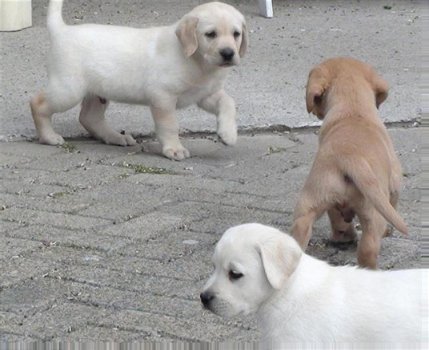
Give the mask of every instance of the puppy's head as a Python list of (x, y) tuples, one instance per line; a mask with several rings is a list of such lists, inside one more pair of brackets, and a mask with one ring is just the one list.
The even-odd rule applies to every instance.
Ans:
[(274, 228), (258, 224), (245, 224), (230, 228), (226, 231), (217, 245), (213, 256), (214, 272), (207, 282), (200, 296), (203, 306), (216, 314), (225, 317), (231, 317), (241, 313), (247, 314), (258, 310), (262, 304), (268, 300), (275, 292), (283, 287), (288, 278), (295, 270), (299, 262), (302, 252), (296, 241), (291, 237)]
[(336, 98), (345, 101), (364, 91), (369, 92), (370, 100), (374, 101), (377, 108), (382, 104), (387, 97), (389, 88), (387, 82), (378, 75), (372, 67), (365, 63), (351, 58), (333, 58), (323, 62), (311, 70), (308, 78), (306, 92), (306, 104), (308, 113), (313, 113), (320, 119), (324, 118), (329, 108), (332, 101)]
[(183, 48), (184, 52), (187, 57), (198, 54), (207, 64), (220, 67), (226, 67), (236, 65), (240, 63), (240, 58), (244, 56), (248, 43), (248, 34), (244, 17), (241, 13), (232, 6), (217, 2), (212, 2), (198, 6), (180, 20), (176, 29), (176, 34)]

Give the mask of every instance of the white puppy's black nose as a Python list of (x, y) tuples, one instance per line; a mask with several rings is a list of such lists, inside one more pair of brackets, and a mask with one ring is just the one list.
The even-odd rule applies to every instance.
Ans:
[(224, 48), (219, 51), (220, 54), (225, 61), (231, 61), (234, 56), (234, 50), (233, 50), (230, 48)]
[(208, 292), (204, 292), (200, 294), (200, 298), (203, 305), (207, 308), (210, 302), (210, 301), (214, 299), (214, 295), (212, 293)]

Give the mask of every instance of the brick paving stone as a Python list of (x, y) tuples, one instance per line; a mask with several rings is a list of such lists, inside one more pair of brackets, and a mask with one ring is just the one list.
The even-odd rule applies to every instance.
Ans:
[(0, 202), (5, 208), (27, 209), (39, 211), (40, 210), (53, 213), (70, 214), (76, 214), (86, 209), (91, 206), (91, 202), (82, 202), (77, 196), (73, 196), (73, 191), (61, 189), (59, 192), (51, 192), (46, 196), (41, 197), (19, 194), (0, 194), (1, 197)]
[(63, 267), (51, 274), (52, 278), (56, 278), (61, 277), (61, 280), (71, 281), (86, 285), (97, 287), (102, 289), (106, 287), (142, 294), (147, 293), (169, 297), (179, 297), (182, 299), (192, 299), (197, 300), (198, 294), (197, 289), (189, 287), (194, 284), (192, 281), (173, 276), (169, 277), (165, 277), (157, 275), (152, 272), (146, 273), (131, 271), (121, 271), (109, 268), (101, 267), (92, 267), (72, 266), (70, 267)]
[[(147, 341), (152, 340), (215, 341), (219, 340), (252, 341), (259, 339), (253, 316), (225, 320), (201, 309), (199, 294), (212, 270), (211, 260), (215, 244), (228, 227), (246, 222), (259, 222), (277, 227), (287, 232), (291, 225), (294, 205), (309, 169), (317, 147), (317, 135), (311, 133), (241, 136), (238, 147), (228, 148), (208, 138), (188, 138), (184, 142), (197, 150), (193, 157), (182, 162), (172, 162), (153, 153), (159, 145), (147, 139), (135, 147), (125, 148), (109, 146), (86, 140), (70, 142), (76, 149), (70, 153), (61, 148), (51, 148), (32, 143), (19, 142), (0, 151), (7, 163), (0, 169), (0, 261), (0, 340), (65, 339), (72, 341), (86, 339)], [(396, 232), (390, 237), (383, 240), (379, 261), (383, 269), (419, 267), (420, 225), (419, 157), (414, 150), (419, 129), (393, 129), (392, 134), (404, 167), (404, 188), (398, 210), (410, 226), (410, 236), (405, 238)], [(329, 243), (329, 223), (325, 216), (316, 222), (308, 253), (336, 265), (356, 264), (356, 246), (338, 247)], [(144, 167), (165, 168), (169, 174), (138, 173), (126, 164)]]
[(55, 168), (49, 171), (45, 170), (23, 169), (8, 169), (8, 171), (4, 170), (0, 172), (1, 177), (10, 181), (14, 180), (22, 183), (26, 183), (43, 187), (43, 185), (59, 186), (73, 191), (86, 190), (90, 189), (94, 187), (112, 182), (126, 174), (127, 170), (120, 167), (107, 166), (93, 163), (95, 164), (83, 165), (70, 170), (64, 170), (54, 171)]
[[(237, 327), (213, 323), (208, 321), (203, 323), (194, 321), (191, 319), (181, 319), (177, 323), (173, 317), (130, 310), (123, 310), (104, 319), (101, 324), (107, 327), (118, 327), (123, 323), (122, 319), (126, 319), (128, 324), (137, 331), (149, 333), (150, 335), (148, 338), (153, 340), (166, 337), (172, 337), (177, 340), (196, 341), (220, 341), (226, 339), (239, 330)], [(250, 338), (255, 337), (254, 332), (249, 332)], [(215, 330), (209, 333), (207, 331), (208, 328)]]
[(6, 237), (17, 237), (21, 239), (36, 241), (46, 246), (52, 245), (70, 247), (78, 249), (91, 249), (95, 251), (99, 251), (110, 252), (130, 245), (132, 241), (126, 237), (115, 237), (103, 234), (89, 234), (88, 230), (84, 229), (72, 230), (71, 229), (57, 228), (46, 225), (30, 225), (18, 229), (8, 233)]
[(8, 260), (17, 259), (21, 256), (26, 254), (26, 253), (34, 251), (40, 247), (41, 243), (21, 239), (17, 239), (9, 237), (3, 237), (0, 240), (0, 261), (4, 260)]
[(90, 321), (92, 322), (103, 319), (110, 314), (109, 310), (99, 308), (85, 305), (78, 305), (68, 302), (58, 304), (54, 304), (47, 310), (35, 314), (24, 319), (21, 327), (24, 327), (28, 330), (25, 334), (49, 340), (59, 336), (65, 337), (75, 330), (86, 326)]
[(217, 241), (218, 237), (212, 234), (186, 231), (186, 225), (184, 225), (183, 230), (170, 232), (147, 239), (131, 242), (126, 246), (121, 247), (117, 252), (124, 255), (128, 255), (139, 256), (150, 259), (157, 259), (163, 261), (178, 259), (189, 255), (198, 250), (206, 249), (213, 246)]
[[(85, 342), (92, 342), (94, 339), (94, 334), (96, 334), (98, 342), (112, 343), (117, 344), (121, 343), (134, 344), (136, 347), (145, 346), (138, 343), (142, 342), (147, 342), (150, 344), (148, 339), (152, 335), (148, 332), (144, 332), (140, 330), (129, 329), (126, 327), (105, 325), (99, 326), (87, 325), (83, 327), (73, 330), (69, 335), (72, 340), (70, 341)], [(177, 340), (173, 338), (163, 337), (154, 338), (151, 339), (153, 341), (172, 342)]]
[(40, 204), (42, 207), (43, 200), (49, 197), (50, 194), (60, 194), (65, 195), (69, 192), (71, 193), (73, 189), (69, 187), (56, 185), (50, 185), (27, 183), (23, 182), (20, 180), (14, 180), (2, 179), (0, 189), (0, 193), (12, 194), (16, 195), (34, 197), (38, 197), (41, 202)]
[[(24, 226), (24, 225), (18, 223), (5, 221), (0, 221), (0, 233), (9, 232), (11, 232), (20, 228)], [(0, 204), (1, 207), (2, 204)]]
[(0, 220), (9, 221), (25, 224), (44, 224), (59, 227), (63, 227), (67, 229), (81, 229), (90, 228), (96, 226), (102, 226), (112, 222), (105, 219), (80, 216), (61, 213), (52, 213), (39, 210), (13, 208), (8, 208), (0, 212)]
[(14, 259), (8, 260), (4, 260), (0, 261), (1, 266), (0, 273), (0, 292), (1, 294), (1, 289), (12, 286), (17, 283), (34, 278), (41, 277), (49, 271), (51, 270), (51, 264), (47, 261), (38, 259), (34, 259), (25, 257), (19, 257)]
[(102, 234), (140, 239), (147, 239), (155, 236), (161, 233), (173, 231), (182, 225), (184, 221), (180, 216), (167, 214), (160, 216), (160, 212), (156, 210), (147, 214), (142, 215), (107, 227), (99, 231)]
[(57, 147), (52, 147), (41, 145), (36, 144), (31, 142), (2, 142), (1, 146), (0, 161), (0, 167), (14, 167), (14, 165), (21, 165), (28, 162), (36, 160), (40, 161), (47, 158), (53, 157), (62, 151)]
[(81, 210), (79, 214), (86, 216), (96, 217), (108, 219), (113, 219), (116, 221), (122, 221), (130, 219), (152, 211), (153, 209), (174, 201), (168, 193), (158, 193), (154, 187), (148, 185), (142, 186), (137, 186), (133, 184), (117, 181), (114, 186), (108, 184), (89, 191), (85, 191), (74, 196), (73, 200), (88, 204), (88, 206)]

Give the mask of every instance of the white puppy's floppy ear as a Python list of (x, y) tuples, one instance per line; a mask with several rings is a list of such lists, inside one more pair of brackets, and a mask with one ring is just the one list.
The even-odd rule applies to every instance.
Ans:
[(292, 237), (282, 234), (285, 236), (273, 236), (260, 243), (257, 248), (261, 258), (265, 274), (270, 284), (275, 289), (279, 291), (287, 279), (295, 270), (302, 254), (302, 250), (297, 243)]
[(242, 28), (242, 39), (241, 44), (239, 49), (239, 53), (240, 57), (243, 57), (245, 54), (247, 50), (248, 44), (249, 43), (247, 26), (245, 21), (243, 21)]
[(196, 30), (199, 20), (197, 17), (189, 16), (184, 16), (178, 24), (175, 32), (183, 48), (185, 55), (189, 57), (194, 54), (198, 47), (198, 43)]

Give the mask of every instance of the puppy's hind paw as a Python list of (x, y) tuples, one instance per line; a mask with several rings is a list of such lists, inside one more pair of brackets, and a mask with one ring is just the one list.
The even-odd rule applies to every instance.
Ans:
[(356, 232), (352, 226), (350, 226), (347, 230), (343, 231), (339, 230), (334, 230), (332, 233), (331, 238), (330, 236), (331, 243), (336, 244), (350, 244), (355, 242), (357, 238), (357, 236)]
[(172, 160), (182, 160), (190, 157), (190, 153), (187, 149), (182, 146), (174, 148), (170, 147), (165, 147), (162, 152), (164, 156)]
[(127, 134), (120, 134), (115, 132), (115, 133), (103, 138), (103, 141), (107, 144), (117, 145), (122, 146), (132, 146), (136, 144), (135, 140), (131, 135)]
[(51, 133), (49, 134), (40, 136), (39, 138), (39, 142), (42, 144), (55, 145), (61, 145), (65, 143), (65, 142), (62, 136), (56, 133)]
[(128, 134), (123, 135), (125, 136), (126, 142), (128, 146), (133, 146), (137, 144), (136, 140), (130, 135)]

